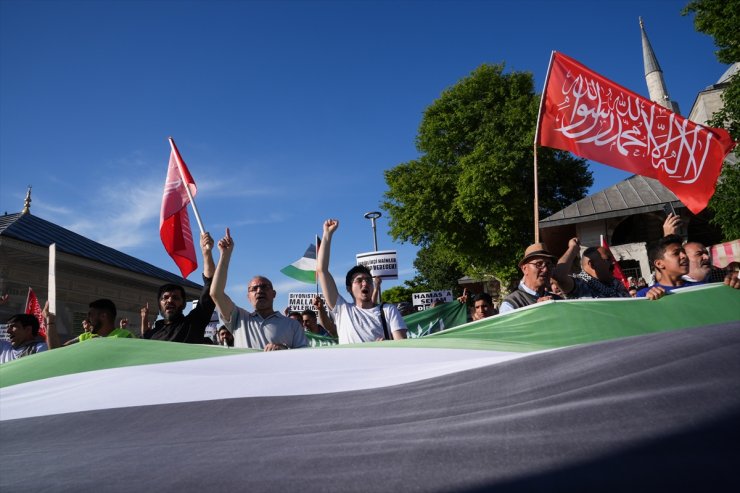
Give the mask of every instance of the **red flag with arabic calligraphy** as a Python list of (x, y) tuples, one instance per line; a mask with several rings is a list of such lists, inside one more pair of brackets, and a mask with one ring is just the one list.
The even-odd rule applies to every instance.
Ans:
[(37, 297), (31, 287), (29, 287), (25, 309), (25, 313), (32, 315), (38, 320), (40, 329), (39, 330), (39, 336), (46, 338), (46, 325), (45, 321), (40, 304)]
[(560, 53), (554, 52), (546, 85), (537, 141), (539, 145), (570, 151), (576, 155), (630, 172), (656, 179), (669, 189), (695, 214), (704, 209), (714, 192), (724, 159), (736, 144), (725, 130), (702, 126), (636, 94), (592, 71), (578, 62)]
[(196, 195), (197, 189), (194, 181), (181, 157), (177, 148), (173, 146), (170, 156), (160, 215), (160, 236), (165, 249), (175, 262), (184, 278), (197, 268), (197, 261), (187, 208), (190, 200), (184, 187), (189, 187), (192, 197)]

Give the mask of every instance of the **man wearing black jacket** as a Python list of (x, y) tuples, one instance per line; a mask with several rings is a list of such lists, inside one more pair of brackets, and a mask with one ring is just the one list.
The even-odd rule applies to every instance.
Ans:
[(159, 310), (163, 318), (156, 321), (152, 328), (148, 321), (148, 305), (141, 310), (142, 324), (142, 338), (148, 339), (196, 344), (202, 344), (204, 340), (206, 327), (210, 321), (215, 305), (210, 295), (210, 288), (215, 268), (212, 253), (214, 242), (209, 233), (202, 233), (200, 243), (203, 259), (203, 278), (204, 286), (197, 304), (187, 315), (182, 314), (186, 304), (184, 287), (176, 284), (166, 284), (160, 287), (158, 293)]

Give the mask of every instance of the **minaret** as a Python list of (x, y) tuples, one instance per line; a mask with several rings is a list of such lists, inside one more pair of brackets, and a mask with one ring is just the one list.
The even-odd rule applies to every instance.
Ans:
[(30, 207), (32, 199), (31, 198), (31, 188), (33, 188), (29, 185), (24, 203), (24, 207), (21, 213), (22, 214), (30, 214)]
[(644, 64), (646, 81), (650, 99), (655, 102), (677, 114), (681, 113), (677, 102), (671, 100), (663, 77), (663, 73), (660, 67), (647, 36), (641, 16), (639, 20), (641, 32)]

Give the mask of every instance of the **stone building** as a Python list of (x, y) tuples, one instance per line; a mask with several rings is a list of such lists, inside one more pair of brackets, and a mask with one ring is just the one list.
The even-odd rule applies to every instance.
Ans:
[(42, 305), (48, 297), (49, 245), (56, 244), (56, 270), (57, 328), (62, 342), (80, 333), (82, 320), (87, 314), (89, 302), (101, 298), (110, 298), (116, 305), (119, 319), (124, 316), (130, 320), (129, 329), (138, 335), (140, 328), (140, 308), (149, 302), (151, 316), (157, 313), (157, 290), (162, 284), (173, 283), (181, 285), (185, 288), (188, 299), (198, 299), (202, 286), (47, 221), (30, 213), (30, 190), (22, 213), (0, 215), (0, 295), (8, 295), (7, 301), (0, 305), (0, 322), (4, 322), (13, 314), (23, 312), (30, 286)]

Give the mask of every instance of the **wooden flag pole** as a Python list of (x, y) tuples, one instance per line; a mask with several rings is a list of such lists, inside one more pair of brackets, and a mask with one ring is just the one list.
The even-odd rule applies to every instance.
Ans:
[(546, 98), (546, 92), (551, 70), (552, 63), (556, 52), (552, 51), (543, 88), (538, 115), (533, 146), (534, 151), (533, 152), (534, 161), (533, 165), (534, 177), (534, 243), (539, 243), (539, 213), (538, 190), (538, 157), (537, 150), (539, 138), (542, 112), (544, 107), (544, 103)]
[(539, 243), (539, 214), (538, 191), (538, 174), (537, 151), (537, 145), (535, 142), (534, 149), (534, 243)]
[(182, 171), (184, 164), (181, 157), (179, 152), (172, 137), (169, 137), (171, 148), (175, 155), (179, 173), (182, 180), (191, 205), (199, 227), (201, 235), (205, 233), (205, 230), (203, 225), (193, 197), (190, 191), (184, 175), (183, 171)]

